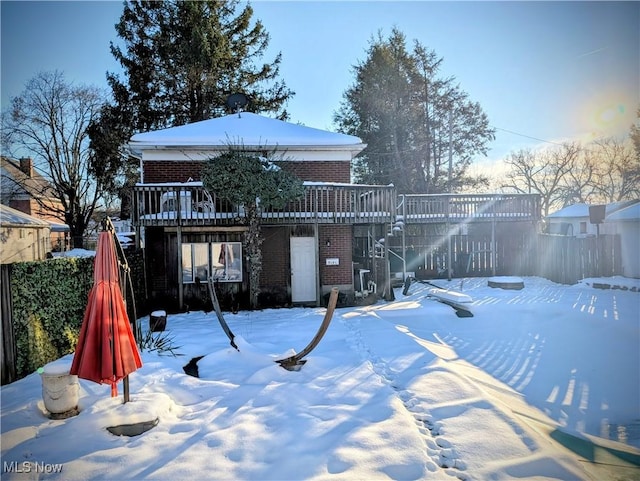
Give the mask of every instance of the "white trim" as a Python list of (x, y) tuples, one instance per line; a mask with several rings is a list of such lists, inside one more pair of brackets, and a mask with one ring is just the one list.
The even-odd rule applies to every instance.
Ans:
[[(282, 147), (277, 148), (276, 155), (281, 154), (284, 161), (296, 162), (297, 161), (350, 161), (367, 146), (364, 143), (359, 146), (352, 146), (352, 148), (342, 148), (311, 147), (301, 150), (299, 146), (295, 147), (296, 150)], [(227, 150), (226, 148), (218, 148), (211, 146), (212, 147), (183, 148), (146, 147), (140, 151), (141, 153), (142, 162), (155, 161), (195, 161), (202, 162), (216, 156), (220, 153)]]

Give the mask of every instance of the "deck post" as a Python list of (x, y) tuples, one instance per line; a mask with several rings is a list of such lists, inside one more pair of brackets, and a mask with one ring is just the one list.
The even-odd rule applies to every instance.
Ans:
[(451, 241), (451, 228), (450, 217), (451, 211), (450, 196), (451, 195), (447, 194), (446, 201), (446, 224), (447, 246), (447, 275), (448, 281), (452, 281), (452, 257), (451, 252), (452, 248)]
[(182, 276), (182, 229), (180, 225), (178, 225), (176, 234), (177, 248), (177, 256), (178, 292), (178, 296), (179, 308), (182, 309), (183, 308), (184, 288)]

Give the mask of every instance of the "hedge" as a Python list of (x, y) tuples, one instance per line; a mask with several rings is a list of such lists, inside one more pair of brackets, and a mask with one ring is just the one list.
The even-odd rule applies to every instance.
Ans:
[(58, 258), (42, 261), (17, 263), (13, 265), (11, 279), (13, 325), (17, 350), (16, 373), (18, 378), (24, 377), (45, 364), (74, 351), (87, 302), (88, 293), (93, 284), (93, 256), (84, 258)]
[[(81, 257), (77, 258), (56, 258), (43, 261), (25, 262), (13, 264), (11, 275), (11, 286), (13, 326), (17, 351), (16, 368), (16, 379), (22, 378), (48, 363), (74, 352), (87, 303), (89, 291), (93, 285), (94, 257)], [(139, 277), (143, 275), (141, 252), (127, 253), (128, 262), (130, 262), (137, 305), (143, 308), (137, 311), (138, 317), (145, 312), (144, 281)], [(128, 295), (128, 307), (132, 304)]]

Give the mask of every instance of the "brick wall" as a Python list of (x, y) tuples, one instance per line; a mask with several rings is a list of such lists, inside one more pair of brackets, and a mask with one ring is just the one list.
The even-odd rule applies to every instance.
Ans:
[(287, 289), (290, 281), (289, 238), (289, 233), (287, 228), (281, 227), (269, 228), (263, 228), (262, 232), (264, 237), (262, 248), (263, 257), (262, 264), (262, 269), (260, 281), (261, 287), (275, 287)]
[(143, 163), (144, 183), (150, 183), (173, 182), (186, 182), (190, 178), (195, 181), (201, 180), (201, 174), (203, 162), (191, 161), (149, 161)]
[[(350, 163), (345, 161), (300, 161), (283, 163), (283, 167), (301, 179), (306, 181), (350, 183)], [(196, 181), (201, 180), (201, 174), (203, 162), (195, 161), (148, 161), (143, 163), (144, 182), (149, 183), (172, 182), (185, 182), (190, 178)]]
[[(352, 227), (347, 225), (329, 225), (325, 226), (321, 226), (319, 230), (320, 256), (320, 267), (321, 285), (326, 286), (352, 284), (353, 279), (352, 274)], [(339, 265), (326, 266), (326, 258), (339, 258)], [(327, 246), (327, 240), (329, 240), (331, 245)]]
[(301, 161), (297, 162), (287, 162), (283, 164), (283, 167), (304, 181), (350, 183), (350, 163), (345, 161), (308, 161), (306, 162)]

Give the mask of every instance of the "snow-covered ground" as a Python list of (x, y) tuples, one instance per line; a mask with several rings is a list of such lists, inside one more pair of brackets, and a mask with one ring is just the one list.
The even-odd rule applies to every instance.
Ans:
[[(308, 344), (322, 320), (324, 308), (300, 308), (224, 314), (237, 339), (241, 352), (232, 349), (213, 313), (193, 312), (168, 316), (167, 329), (182, 356), (174, 357), (143, 352), (144, 366), (130, 376), (132, 402), (122, 405), (122, 398), (109, 398), (109, 388), (80, 379), (80, 415), (60, 421), (46, 417), (38, 372), (1, 389), (2, 479), (112, 480), (117, 479), (207, 480), (396, 479), (640, 479), (640, 291), (640, 281), (622, 278), (590, 279), (573, 286), (562, 286), (540, 278), (523, 278), (524, 290), (490, 289), (486, 278), (433, 282), (471, 296), (474, 317), (458, 318), (451, 307), (426, 297), (431, 286), (414, 284), (407, 297), (396, 289), (396, 301), (363, 307), (337, 309), (325, 337), (299, 372), (287, 372), (272, 360)], [(104, 428), (159, 417), (159, 425), (137, 437), (117, 437)], [(185, 374), (182, 368), (191, 358), (202, 355), (199, 379)], [(601, 290), (593, 285), (616, 287)]]

